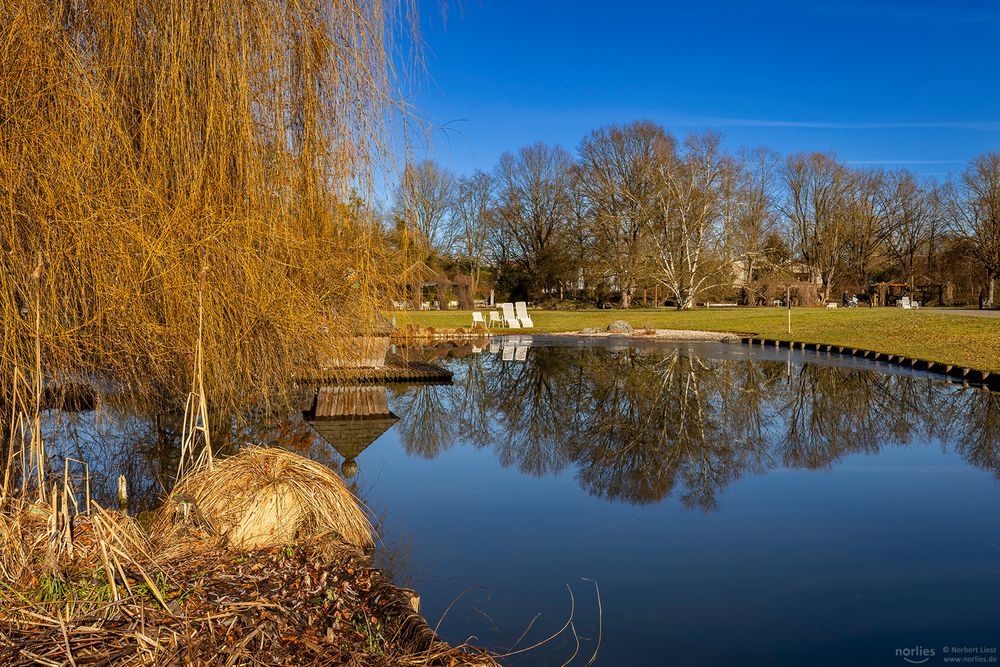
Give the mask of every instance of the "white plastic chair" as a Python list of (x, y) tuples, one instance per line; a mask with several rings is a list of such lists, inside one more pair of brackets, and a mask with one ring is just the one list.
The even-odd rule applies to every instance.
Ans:
[(533, 328), (533, 322), (527, 312), (526, 302), (516, 302), (515, 304), (516, 317), (519, 321), (522, 328)]
[(502, 310), (505, 326), (516, 328), (520, 328), (520, 323), (517, 317), (516, 317), (513, 304), (508, 302), (500, 304)]
[(500, 327), (504, 326), (504, 323), (500, 313), (497, 311), (489, 311), (489, 326), (491, 327), (495, 326)]
[(472, 316), (473, 327), (479, 325), (486, 326), (486, 321), (484, 318), (482, 313), (478, 311), (473, 311)]

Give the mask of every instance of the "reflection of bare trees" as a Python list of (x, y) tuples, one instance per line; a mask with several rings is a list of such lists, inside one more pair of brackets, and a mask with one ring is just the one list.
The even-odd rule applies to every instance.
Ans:
[(963, 390), (951, 408), (959, 415), (952, 415), (958, 425), (956, 436), (956, 448), (969, 463), (992, 472), (1000, 480), (1000, 394), (981, 390)]
[(401, 415), (399, 426), (400, 438), (407, 453), (427, 458), (433, 458), (453, 444), (456, 439), (458, 421), (456, 417), (457, 387), (444, 385), (418, 385), (412, 384), (398, 387), (395, 393), (397, 404), (397, 410)]
[[(956, 388), (934, 379), (818, 364), (704, 357), (678, 348), (615, 348), (531, 347), (525, 362), (504, 362), (494, 353), (450, 358), (456, 384), (391, 387), (392, 408), (401, 417), (396, 429), (407, 453), (432, 458), (459, 442), (493, 450), (501, 463), (533, 475), (549, 475), (573, 466), (580, 486), (596, 496), (633, 503), (653, 503), (673, 494), (689, 507), (713, 509), (721, 492), (736, 479), (780, 466), (823, 470), (846, 456), (935, 438), (951, 444), (967, 462), (1000, 477), (1000, 395), (981, 390)], [(176, 471), (180, 415), (110, 408), (103, 411), (74, 413), (45, 412), (45, 434), (52, 456), (88, 460), (93, 492), (97, 499), (113, 499), (118, 474), (125, 474), (133, 491), (133, 509), (151, 506)], [(335, 467), (341, 456), (298, 416), (282, 420), (241, 415), (217, 419), (211, 428), (216, 447), (225, 450), (247, 442), (286, 447)]]
[(406, 450), (430, 456), (458, 438), (477, 446), (493, 448), (502, 464), (536, 475), (550, 474), (575, 464), (580, 485), (594, 495), (634, 503), (654, 503), (674, 492), (686, 506), (713, 510), (720, 492), (747, 473), (761, 473), (778, 465), (823, 470), (850, 453), (877, 453), (881, 447), (906, 445), (918, 437), (956, 441), (957, 450), (972, 464), (1000, 473), (1000, 396), (977, 390), (960, 391), (933, 379), (825, 365), (707, 358), (679, 349), (533, 347), (525, 363), (504, 363), (495, 355), (479, 355), (455, 362), (456, 386), (421, 388), (435, 398), (411, 399), (399, 408), (404, 424), (401, 433)]

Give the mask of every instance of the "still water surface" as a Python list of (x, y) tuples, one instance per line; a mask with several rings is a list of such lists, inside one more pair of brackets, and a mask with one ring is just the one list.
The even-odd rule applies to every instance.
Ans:
[[(451, 349), (440, 362), (456, 373), (453, 385), (369, 387), (365, 405), (386, 401), (383, 413), (348, 420), (320, 409), (244, 432), (242, 438), (290, 447), (344, 470), (381, 522), (384, 564), (399, 583), (418, 590), (425, 614), (446, 639), (513, 651), (538, 643), (572, 620), (572, 625), (539, 648), (508, 658), (518, 666), (586, 664), (597, 649), (598, 665), (906, 665), (898, 650), (934, 648), (929, 664), (942, 664), (944, 647), (1000, 647), (1000, 394), (952, 385), (931, 374), (822, 354), (715, 344), (672, 344), (506, 339), (485, 350)], [(123, 469), (140, 495), (156, 496), (156, 479), (176, 465), (168, 445), (177, 437), (168, 418), (134, 416), (106, 427), (55, 422), (67, 453), (100, 458), (109, 483)]]

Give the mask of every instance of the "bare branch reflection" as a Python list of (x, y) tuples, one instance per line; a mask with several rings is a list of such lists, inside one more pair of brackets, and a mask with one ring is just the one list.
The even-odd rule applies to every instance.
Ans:
[(400, 393), (401, 436), (405, 450), (431, 456), (459, 440), (494, 450), (500, 463), (532, 475), (554, 474), (574, 465), (579, 485), (595, 496), (636, 504), (654, 503), (674, 494), (687, 507), (713, 510), (726, 487), (748, 474), (761, 474), (778, 466), (822, 470), (853, 454), (877, 454), (881, 448), (907, 446), (917, 439), (951, 441), (968, 463), (1000, 474), (1000, 397), (983, 390), (956, 388), (932, 377), (829, 364), (706, 356), (689, 349), (629, 345), (618, 347), (531, 347), (523, 361), (504, 361), (502, 354), (479, 354), (453, 362), (455, 386), (423, 387), (421, 391), (436, 395), (418, 401)]

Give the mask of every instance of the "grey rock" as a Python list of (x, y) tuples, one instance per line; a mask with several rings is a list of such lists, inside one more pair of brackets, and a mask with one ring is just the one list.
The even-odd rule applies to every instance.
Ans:
[(629, 333), (633, 332), (633, 328), (626, 320), (616, 320), (607, 326), (607, 331), (610, 332)]
[(596, 334), (600, 333), (599, 329), (592, 327), (586, 327), (579, 332), (582, 334)]

